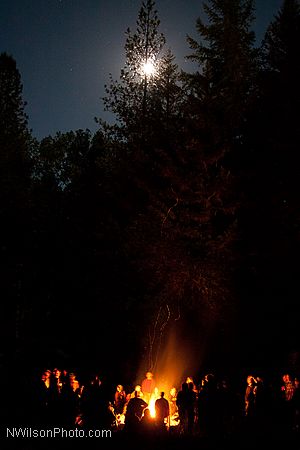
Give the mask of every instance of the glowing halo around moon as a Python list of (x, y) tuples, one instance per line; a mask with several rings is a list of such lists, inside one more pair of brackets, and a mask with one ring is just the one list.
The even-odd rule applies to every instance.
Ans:
[(154, 64), (150, 59), (142, 64), (141, 69), (143, 76), (150, 77), (151, 77), (155, 76), (156, 72), (156, 68)]

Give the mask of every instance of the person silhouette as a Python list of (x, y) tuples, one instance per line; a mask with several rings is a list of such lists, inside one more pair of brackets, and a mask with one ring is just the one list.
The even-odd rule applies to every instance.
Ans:
[(140, 396), (139, 391), (135, 391), (135, 397), (130, 399), (127, 405), (125, 419), (124, 431), (131, 432), (136, 432), (139, 430), (140, 422), (142, 418), (144, 410), (148, 405)]
[(144, 397), (144, 400), (149, 404), (151, 397), (154, 392), (156, 385), (156, 384), (153, 373), (149, 371), (145, 373), (145, 379), (142, 381), (141, 385), (141, 389), (143, 393)]
[(167, 425), (166, 421), (168, 421), (170, 415), (170, 411), (169, 404), (168, 400), (164, 398), (164, 392), (160, 392), (160, 398), (158, 398), (155, 402), (155, 417), (158, 430), (163, 431), (165, 431)]

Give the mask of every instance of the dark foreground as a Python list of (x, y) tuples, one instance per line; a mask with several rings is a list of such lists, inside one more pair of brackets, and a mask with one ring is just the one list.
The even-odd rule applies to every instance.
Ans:
[(105, 436), (97, 438), (78, 437), (68, 438), (7, 438), (4, 431), (1, 435), (0, 445), (2, 450), (11, 449), (30, 450), (39, 449), (37, 450), (75, 449), (130, 449), (134, 450), (138, 449), (143, 450), (153, 449), (172, 450), (183, 449), (222, 450), (229, 449), (236, 450), (243, 449), (248, 450), (281, 448), (283, 450), (300, 450), (300, 438), (299, 433), (287, 436), (281, 435), (264, 435), (263, 433), (257, 436), (246, 433), (234, 436), (218, 438), (213, 436), (209, 437), (202, 437), (198, 435), (190, 436), (185, 436), (169, 433), (164, 436), (151, 436), (129, 435), (123, 432), (113, 433), (109, 436)]

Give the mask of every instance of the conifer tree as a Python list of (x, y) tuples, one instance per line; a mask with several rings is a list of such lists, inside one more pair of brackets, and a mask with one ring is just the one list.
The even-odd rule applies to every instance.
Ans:
[(258, 132), (264, 149), (260, 157), (260, 163), (265, 169), (263, 182), (268, 175), (269, 196), (273, 198), (272, 205), (272, 212), (269, 217), (275, 216), (274, 222), (287, 231), (283, 233), (295, 238), (292, 248), (296, 248), (296, 240), (295, 227), (300, 221), (299, 214), (296, 213), (299, 196), (295, 194), (299, 192), (299, 165), (300, 161), (299, 152), (300, 137), (299, 122), (300, 98), (300, 5), (298, 0), (285, 0), (268, 28), (262, 43), (262, 69), (260, 91), (260, 110), (258, 116), (259, 123)]
[(277, 72), (282, 74), (287, 73), (290, 78), (297, 75), (299, 68), (299, 46), (300, 24), (300, 6), (298, 0), (284, 0), (283, 4), (278, 13), (268, 28), (262, 43), (262, 55), (263, 65), (266, 70)]
[(3, 52), (0, 56), (0, 155), (1, 165), (3, 172), (1, 178), (13, 177), (25, 170), (26, 163), (29, 159), (31, 139), (28, 127), (28, 118), (25, 112), (25, 108), (26, 104), (22, 97), (23, 87), (21, 81), (21, 77), (14, 58)]
[(300, 6), (298, 1), (294, 0), (285, 0), (281, 8), (269, 26), (262, 44), (263, 84), (262, 88), (263, 90), (262, 95), (266, 102), (265, 106), (269, 105), (269, 109), (267, 118), (269, 118), (270, 130), (280, 140), (299, 141), (298, 113), (300, 105), (300, 87), (299, 83), (300, 71)]
[(168, 116), (171, 111), (171, 92), (176, 91), (176, 73), (177, 69), (173, 62), (173, 57), (169, 51), (165, 53), (164, 48), (166, 40), (163, 34), (159, 32), (160, 20), (153, 0), (144, 1), (139, 12), (135, 32), (127, 28), (125, 48), (125, 64), (121, 71), (119, 80), (114, 80), (110, 75), (110, 86), (105, 86), (107, 95), (103, 98), (105, 109), (114, 113), (117, 121), (117, 126), (109, 127), (105, 129), (114, 132), (118, 139), (134, 142), (149, 140), (149, 136), (153, 137), (154, 132), (158, 131), (158, 124), (162, 127), (164, 123), (169, 122)]
[(156, 83), (157, 96), (156, 107), (153, 114), (157, 121), (157, 125), (155, 128), (162, 131), (160, 137), (163, 141), (163, 135), (178, 137), (178, 132), (182, 125), (183, 119), (182, 115), (183, 107), (183, 93), (181, 84), (179, 80), (180, 76), (178, 66), (175, 61), (175, 57), (172, 53), (171, 49), (168, 49), (162, 57), (160, 63), (159, 77), (157, 77), (157, 85)]
[(196, 30), (200, 37), (200, 42), (188, 35), (187, 40), (193, 53), (187, 57), (200, 66), (197, 72), (188, 77), (188, 86), (191, 92), (189, 100), (194, 106), (191, 110), (194, 116), (196, 115), (200, 127), (204, 132), (208, 130), (209, 134), (213, 136), (213, 141), (226, 142), (231, 141), (239, 135), (239, 128), (243, 122), (253, 87), (253, 80), (256, 74), (258, 53), (254, 46), (255, 35), (251, 27), (254, 17), (253, 0), (211, 0), (202, 4), (208, 20), (203, 20), (199, 17), (196, 23)]
[(25, 112), (25, 103), (22, 97), (22, 89), (21, 76), (13, 57), (5, 53), (1, 53), (0, 58), (0, 205), (0, 221), (1, 225), (0, 240), (0, 264), (3, 282), (2, 287), (2, 297), (4, 301), (3, 305), (5, 322), (1, 327), (4, 331), (4, 338), (7, 343), (12, 345), (10, 351), (18, 350), (22, 339), (22, 331), (24, 311), (24, 288), (26, 281), (28, 255), (26, 251), (28, 240), (28, 227), (31, 219), (29, 211), (30, 175), (30, 154), (33, 143), (28, 129), (27, 116)]
[[(260, 103), (258, 131), (265, 148), (264, 154), (266, 164), (270, 164), (274, 171), (274, 182), (282, 185), (279, 189), (290, 184), (298, 179), (299, 154), (298, 149), (300, 140), (299, 123), (300, 93), (300, 86), (299, 82), (300, 74), (300, 6), (297, 0), (285, 0), (274, 20), (270, 23), (262, 43), (262, 68), (260, 88)], [(291, 190), (298, 189), (295, 185)]]
[[(116, 136), (130, 144), (127, 148), (141, 147), (143, 151), (130, 154), (122, 196), (126, 201), (122, 222), (122, 231), (124, 251), (128, 257), (128, 264), (135, 276), (132, 298), (137, 310), (148, 318), (147, 334), (143, 326), (138, 332), (147, 340), (154, 325), (163, 330), (177, 317), (191, 311), (199, 320), (199, 328), (204, 329), (206, 320), (217, 323), (223, 316), (230, 317), (229, 290), (232, 265), (228, 265), (235, 233), (234, 211), (235, 207), (230, 196), (231, 180), (228, 171), (207, 157), (207, 148), (198, 140), (196, 133), (184, 132), (184, 127), (189, 128), (190, 119), (198, 120), (197, 114), (187, 116), (187, 121), (182, 115), (181, 105), (183, 98), (176, 65), (171, 51), (163, 51), (163, 39), (155, 48), (160, 49), (160, 57), (154, 60), (157, 65), (157, 75), (152, 77), (140, 77), (140, 56), (145, 50), (145, 22), (147, 17), (144, 4), (138, 19), (144, 21), (135, 34), (128, 32), (126, 46), (126, 64), (121, 73), (120, 81), (112, 83), (107, 89), (106, 107), (116, 114), (119, 126), (112, 130), (117, 132)], [(140, 142), (151, 145), (151, 152), (145, 151), (146, 145), (139, 146)], [(165, 135), (175, 137), (172, 143), (165, 141)], [(131, 324), (138, 329), (140, 323), (135, 320)], [(147, 6), (152, 8), (154, 2), (148, 1)], [(184, 135), (184, 140), (177, 139), (179, 134)], [(154, 350), (152, 337), (150, 348)], [(161, 335), (156, 343), (160, 342)]]
[[(298, 268), (299, 240), (298, 230), (300, 225), (299, 208), (299, 145), (300, 141), (299, 124), (300, 93), (299, 88), (300, 68), (300, 19), (299, 2), (295, 0), (284, 0), (281, 7), (270, 24), (262, 42), (260, 71), (258, 79), (258, 94), (245, 134), (245, 142), (243, 154), (245, 158), (242, 169), (243, 175), (240, 191), (245, 193), (239, 217), (240, 232), (243, 244), (243, 252), (240, 264), (240, 295), (246, 298), (262, 299), (261, 316), (270, 315), (271, 310), (273, 325), (269, 330), (270, 340), (275, 341), (271, 348), (277, 348), (280, 343), (276, 328), (282, 314), (281, 308), (274, 307), (274, 300), (284, 292), (285, 306), (286, 310), (295, 310), (295, 293), (298, 288), (299, 272)], [(282, 326), (288, 328), (286, 334), (292, 334), (296, 324), (291, 316)], [(265, 322), (257, 320), (256, 328), (259, 334), (263, 334)], [(243, 312), (247, 315), (248, 301)]]
[(0, 88), (1, 92), (0, 101), (0, 125), (1, 137), (5, 135), (9, 136), (16, 135), (21, 135), (26, 134), (28, 118), (24, 111), (26, 103), (23, 101), (22, 94), (23, 87), (21, 81), (21, 77), (16, 65), (16, 62), (13, 57), (3, 52), (0, 56)]

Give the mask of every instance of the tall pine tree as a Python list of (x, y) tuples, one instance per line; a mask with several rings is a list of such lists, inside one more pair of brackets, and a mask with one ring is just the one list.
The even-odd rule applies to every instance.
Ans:
[(14, 176), (23, 176), (25, 173), (26, 163), (29, 159), (29, 153), (31, 140), (28, 128), (28, 118), (25, 112), (25, 108), (26, 104), (22, 97), (23, 87), (21, 81), (21, 77), (14, 58), (3, 52), (0, 56), (0, 164), (1, 176), (2, 182), (8, 175), (11, 180)]
[(298, 113), (300, 105), (300, 89), (299, 85), (300, 69), (300, 59), (299, 55), (300, 41), (300, 6), (298, 0), (285, 0), (281, 8), (273, 21), (269, 26), (262, 44), (263, 82), (263, 90), (262, 94), (269, 105), (269, 124), (268, 128), (276, 140), (285, 141), (299, 141)]
[[(248, 304), (260, 299), (260, 317), (243, 328), (241, 336), (245, 336), (245, 345), (256, 346), (270, 358), (278, 359), (288, 350), (288, 346), (279, 353), (282, 335), (291, 336), (286, 341), (293, 342), (296, 338), (297, 321), (287, 315), (282, 317), (281, 299), (284, 298), (286, 310), (295, 310), (295, 292), (297, 292), (299, 275), (298, 265), (300, 220), (299, 213), (299, 147), (300, 140), (299, 129), (299, 79), (300, 29), (299, 2), (294, 0), (284, 0), (281, 7), (270, 24), (262, 42), (260, 67), (257, 90), (258, 95), (245, 131), (244, 160), (239, 172), (244, 174), (239, 190), (244, 194), (239, 220), (242, 251), (239, 276), (240, 296), (248, 301), (242, 313), (247, 314)], [(257, 340), (250, 339), (247, 345), (247, 337), (254, 325), (257, 331)], [(268, 336), (265, 332), (265, 316), (269, 321)], [(282, 332), (278, 334), (279, 322)]]
[(0, 206), (0, 221), (1, 225), (0, 242), (0, 260), (3, 283), (2, 282), (3, 313), (4, 322), (1, 329), (4, 334), (1, 339), (11, 346), (8, 351), (19, 350), (23, 336), (22, 332), (24, 312), (24, 287), (26, 283), (26, 277), (30, 256), (27, 251), (28, 239), (29, 239), (28, 228), (30, 220), (29, 205), (30, 175), (30, 154), (33, 143), (28, 129), (27, 118), (25, 111), (25, 103), (22, 97), (22, 89), (21, 76), (13, 57), (3, 52), (0, 56)]
[(170, 124), (170, 115), (175, 114), (175, 104), (178, 99), (177, 93), (179, 88), (177, 84), (179, 75), (170, 50), (164, 50), (166, 40), (163, 34), (159, 32), (160, 20), (153, 0), (144, 1), (139, 12), (135, 31), (127, 30), (125, 48), (125, 65), (121, 70), (119, 80), (114, 80), (110, 75), (110, 85), (105, 87), (107, 95), (103, 98), (105, 109), (115, 113), (117, 125), (109, 128), (106, 123), (104, 128), (114, 132), (118, 139), (136, 143), (157, 140), (157, 135), (162, 136), (162, 130), (166, 130)]
[(191, 111), (203, 133), (209, 136), (213, 142), (224, 143), (229, 143), (239, 137), (241, 126), (244, 120), (253, 89), (253, 81), (257, 68), (257, 59), (258, 53), (254, 46), (255, 35), (251, 27), (254, 17), (253, 0), (211, 0), (203, 4), (207, 20), (197, 19), (196, 30), (200, 37), (200, 41), (188, 36), (187, 41), (193, 53), (187, 57), (193, 61), (200, 67), (196, 73), (187, 76), (188, 86), (191, 92), (189, 99), (192, 106)]

